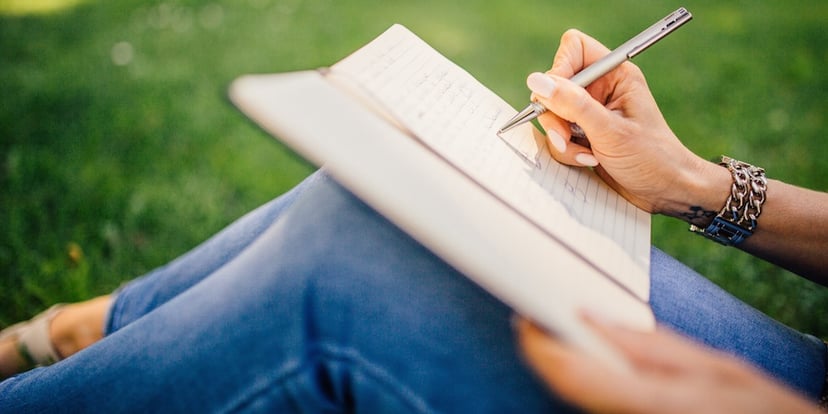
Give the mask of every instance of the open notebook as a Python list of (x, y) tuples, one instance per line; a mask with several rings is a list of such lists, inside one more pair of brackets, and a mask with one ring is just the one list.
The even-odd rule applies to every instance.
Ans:
[(609, 359), (611, 353), (576, 317), (580, 309), (593, 309), (631, 327), (647, 329), (655, 325), (648, 303), (649, 277), (650, 216), (627, 202), (599, 179), (590, 169), (563, 166), (550, 158), (539, 130), (528, 123), (498, 138), (496, 132), (516, 111), (490, 90), (401, 25), (394, 25), (374, 40), (329, 68), (278, 74), (245, 75), (232, 83), (230, 94), (234, 103), (259, 125), (312, 162), (323, 167), (343, 185), (429, 249), (521, 313), (571, 341)]

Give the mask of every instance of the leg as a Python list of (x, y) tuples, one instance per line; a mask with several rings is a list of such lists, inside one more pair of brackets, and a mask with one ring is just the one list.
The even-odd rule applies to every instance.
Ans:
[(761, 368), (784, 383), (816, 401), (823, 390), (826, 377), (826, 347), (821, 340), (792, 330), (743, 303), (711, 282), (664, 253), (654, 249), (651, 262), (651, 305), (657, 318), (661, 323), (713, 347), (736, 355)]
[(111, 333), (137, 319), (196, 284), (233, 259), (254, 241), (281, 216), (306, 189), (312, 187), (314, 182), (322, 176), (323, 172), (316, 172), (288, 192), (247, 214), (194, 249), (170, 263), (130, 282), (117, 292), (118, 300), (114, 302), (111, 315), (105, 328), (106, 333)]
[(335, 184), (325, 181), (310, 190), (280, 219), (237, 257), (201, 282), (78, 354), (53, 366), (35, 370), (0, 384), (0, 411), (17, 409), (82, 411), (93, 408), (104, 411), (221, 411), (266, 410), (278, 412), (333, 411), (339, 406), (367, 412), (559, 412), (563, 409), (521, 364), (512, 337), (509, 309), (466, 279)]

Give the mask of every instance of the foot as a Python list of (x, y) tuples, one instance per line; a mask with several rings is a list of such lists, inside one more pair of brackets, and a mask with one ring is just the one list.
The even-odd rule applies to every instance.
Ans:
[(47, 365), (70, 356), (94, 343), (103, 337), (105, 320), (111, 303), (111, 296), (102, 296), (88, 301), (54, 307), (30, 320), (6, 329), (0, 335), (0, 380), (38, 366)]
[(106, 320), (112, 300), (111, 296), (107, 295), (67, 306), (55, 316), (50, 327), (50, 336), (54, 347), (61, 359), (68, 357), (103, 338)]
[(0, 380), (10, 377), (18, 373), (26, 370), (28, 365), (27, 361), (21, 356), (18, 350), (16, 341), (9, 338), (0, 341)]

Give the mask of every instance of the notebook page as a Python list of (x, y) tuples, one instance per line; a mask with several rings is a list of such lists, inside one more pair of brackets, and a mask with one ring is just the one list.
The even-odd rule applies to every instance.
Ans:
[(516, 112), (508, 104), (462, 69), (444, 57), (404, 27), (395, 25), (378, 38), (331, 68), (337, 78), (345, 79), (366, 98), (383, 108), (388, 116), (452, 164), (550, 235), (572, 248), (573, 253), (582, 257), (644, 300), (648, 299), (650, 216), (619, 196), (588, 169), (563, 166), (551, 158), (531, 125), (526, 124), (501, 138), (495, 132)]

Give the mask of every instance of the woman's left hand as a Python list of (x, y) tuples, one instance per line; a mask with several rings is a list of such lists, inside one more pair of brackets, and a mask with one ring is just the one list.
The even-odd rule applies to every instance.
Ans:
[(697, 344), (664, 328), (645, 333), (632, 331), (598, 322), (594, 319), (584, 318), (594, 330), (616, 348), (632, 370), (623, 372), (557, 340), (526, 320), (521, 320), (518, 325), (519, 342), (527, 360), (545, 382), (563, 399), (590, 412), (599, 413), (816, 413), (822, 412), (802, 397), (734, 358)]

